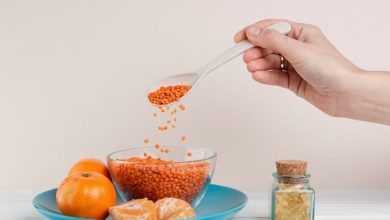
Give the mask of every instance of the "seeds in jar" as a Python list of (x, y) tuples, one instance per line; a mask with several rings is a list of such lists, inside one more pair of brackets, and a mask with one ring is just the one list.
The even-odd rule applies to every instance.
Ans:
[(276, 162), (277, 172), (273, 174), (275, 181), (272, 191), (272, 219), (277, 220), (312, 220), (314, 217), (314, 205), (315, 193), (309, 182), (310, 175), (306, 173), (307, 167), (307, 161), (297, 160), (280, 160)]
[[(275, 214), (276, 220), (300, 220), (302, 219), (307, 220), (311, 220), (311, 211), (312, 193), (308, 192), (294, 192), (296, 187), (295, 184), (284, 184), (279, 192), (275, 192)], [(293, 192), (288, 192), (290, 187)]]

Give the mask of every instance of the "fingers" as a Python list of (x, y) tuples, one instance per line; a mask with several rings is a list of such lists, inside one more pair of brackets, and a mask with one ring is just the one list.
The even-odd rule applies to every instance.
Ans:
[(262, 48), (269, 49), (276, 52), (281, 54), (288, 60), (293, 64), (295, 59), (300, 56), (305, 48), (305, 44), (290, 37), (288, 37), (274, 30), (268, 29), (263, 29), (256, 26), (251, 26), (246, 30), (246, 34), (249, 40), (255, 45)]
[[(301, 55), (304, 49), (304, 44), (303, 42), (305, 37), (299, 36), (303, 32), (304, 26), (310, 29), (310, 25), (296, 23), (291, 21), (280, 19), (266, 19), (258, 22), (245, 28), (241, 31), (237, 33), (235, 37), (235, 41), (240, 41), (246, 38), (257, 47), (261, 48), (266, 50), (266, 52), (259, 50), (252, 50), (247, 52), (244, 56), (244, 62), (248, 63), (250, 61), (269, 54), (269, 50), (275, 53), (281, 54), (291, 63), (295, 63), (298, 59), (302, 58)], [(280, 33), (274, 30), (267, 29), (266, 27), (273, 24), (277, 23), (279, 22), (285, 22), (290, 23), (292, 27), (291, 31), (287, 36)]]
[(264, 84), (273, 85), (279, 86), (284, 88), (288, 88), (289, 82), (289, 74), (287, 74), (279, 70), (272, 70), (268, 71), (257, 71), (252, 74), (252, 76), (254, 80)]
[(288, 88), (289, 82), (289, 74), (279, 70), (281, 61), (280, 59), (280, 55), (275, 54), (271, 54), (261, 58), (250, 61), (247, 65), (248, 71), (252, 72), (252, 76), (254, 80), (264, 84), (280, 86), (284, 88)]
[(253, 60), (248, 63), (247, 62), (247, 67), (248, 71), (254, 73), (252, 72), (261, 71), (266, 71), (272, 69), (279, 69), (281, 64), (280, 55), (272, 54), (262, 58)]
[(243, 40), (247, 38), (246, 33), (247, 28), (249, 28), (251, 26), (255, 25), (259, 27), (264, 28), (275, 23), (283, 21), (288, 21), (286, 20), (270, 19), (266, 19), (255, 23), (256, 24), (250, 25), (246, 27), (235, 35), (234, 38), (235, 42), (238, 42)]
[(248, 63), (254, 60), (267, 56), (267, 55), (272, 54), (272, 50), (259, 48), (260, 47), (254, 47), (256, 48), (252, 48), (246, 51), (243, 56), (243, 61), (246, 63)]
[(245, 35), (246, 28), (244, 28), (244, 29), (235, 34), (234, 39), (235, 42), (237, 43), (245, 39), (246, 39), (246, 33)]
[(297, 24), (294, 22), (288, 20), (282, 19), (264, 19), (246, 27), (237, 33), (236, 33), (234, 37), (234, 41), (237, 42), (241, 41), (247, 38), (246, 33), (247, 29), (252, 26), (256, 26), (260, 28), (264, 28), (273, 24), (280, 22), (286, 22), (292, 25), (292, 29), (289, 35), (290, 36), (298, 36), (299, 30), (301, 25)]

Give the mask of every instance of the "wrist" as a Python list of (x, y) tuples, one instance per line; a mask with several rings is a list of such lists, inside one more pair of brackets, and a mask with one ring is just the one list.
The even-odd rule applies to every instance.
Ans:
[(351, 70), (346, 74), (345, 75), (346, 77), (342, 80), (346, 83), (342, 86), (344, 87), (343, 91), (339, 96), (338, 102), (337, 105), (338, 106), (337, 110), (336, 117), (351, 118), (356, 114), (355, 112), (357, 111), (357, 107), (361, 101), (362, 97), (360, 97), (359, 84), (361, 83), (362, 79), (361, 79), (364, 74), (366, 74), (366, 71), (361, 69), (354, 69), (356, 70)]
[(390, 73), (369, 71), (359, 69), (351, 73), (348, 83), (348, 87), (340, 113), (338, 116), (348, 118), (373, 122), (386, 124), (390, 124)]

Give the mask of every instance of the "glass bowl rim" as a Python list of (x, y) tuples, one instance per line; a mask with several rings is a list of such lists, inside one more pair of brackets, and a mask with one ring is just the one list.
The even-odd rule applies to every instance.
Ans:
[[(135, 150), (146, 149), (154, 149), (154, 147), (135, 147), (133, 148), (129, 148), (116, 151), (112, 152), (113, 153), (108, 154), (106, 158), (108, 162), (113, 161), (113, 162), (128, 163), (132, 164), (130, 163), (136, 164), (140, 162), (131, 162), (123, 160), (120, 160), (112, 158), (112, 154), (113, 155), (117, 153)], [(213, 159), (217, 157), (217, 153), (213, 150), (209, 148), (201, 147), (196, 147), (196, 149), (201, 149), (206, 150), (212, 153), (212, 155), (204, 158), (195, 160), (179, 161), (172, 161), (173, 163), (178, 164), (192, 163), (196, 162), (200, 162), (209, 160)], [(146, 166), (147, 166), (156, 165), (154, 164), (148, 164), (140, 163)], [(167, 148), (178, 147), (183, 147), (181, 146), (172, 146), (170, 147)], [(163, 146), (161, 147), (165, 148), (167, 147)]]

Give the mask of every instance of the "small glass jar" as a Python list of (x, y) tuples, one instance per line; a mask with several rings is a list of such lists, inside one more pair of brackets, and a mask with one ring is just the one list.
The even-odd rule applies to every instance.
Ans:
[(275, 180), (272, 189), (272, 207), (271, 220), (314, 220), (315, 193), (314, 189), (310, 186), (309, 182), (310, 174), (301, 175), (293, 176), (286, 176), (276, 172), (272, 174)]

